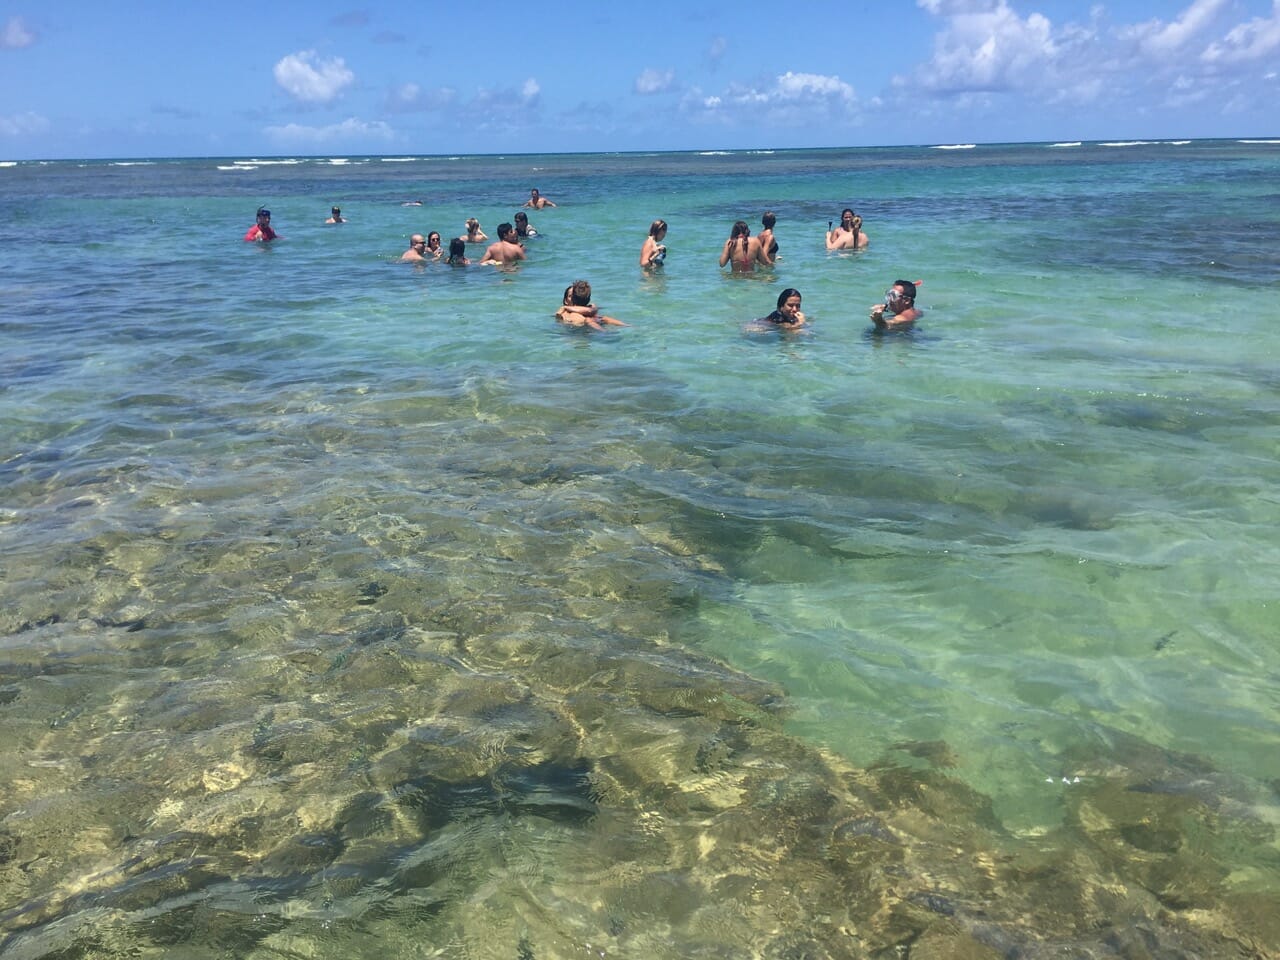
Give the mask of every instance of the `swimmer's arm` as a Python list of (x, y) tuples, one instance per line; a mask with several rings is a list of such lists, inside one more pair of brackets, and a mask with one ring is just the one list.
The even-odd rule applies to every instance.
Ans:
[(873, 306), (870, 311), (870, 318), (878, 329), (883, 329), (888, 326), (884, 318), (884, 312), (886, 308), (886, 304), (881, 303)]
[(609, 316), (597, 316), (598, 324), (624, 326), (628, 326), (630, 325)]
[(826, 234), (826, 250), (832, 250), (838, 247), (837, 231), (828, 231)]
[(719, 264), (722, 268), (728, 263), (731, 255), (730, 248), (733, 239), (726, 241), (719, 259)]

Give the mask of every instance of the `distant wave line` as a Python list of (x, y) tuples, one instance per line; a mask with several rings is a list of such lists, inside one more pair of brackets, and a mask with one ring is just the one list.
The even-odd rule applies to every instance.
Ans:
[(1060, 142), (1051, 144), (1052, 147), (1059, 148), (1078, 147), (1082, 146), (1082, 141), (1073, 141), (1071, 142)]
[(963, 144), (952, 144), (936, 145), (932, 147), (932, 149), (943, 150), (966, 150), (975, 148), (977, 144), (971, 143), (967, 143)]

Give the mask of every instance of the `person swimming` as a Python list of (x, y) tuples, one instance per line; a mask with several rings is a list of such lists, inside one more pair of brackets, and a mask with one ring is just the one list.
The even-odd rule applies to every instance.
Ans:
[(802, 296), (798, 290), (793, 288), (787, 288), (782, 291), (777, 300), (776, 309), (768, 315), (760, 319), (759, 323), (768, 323), (780, 328), (796, 329), (805, 324), (807, 319), (801, 311)]

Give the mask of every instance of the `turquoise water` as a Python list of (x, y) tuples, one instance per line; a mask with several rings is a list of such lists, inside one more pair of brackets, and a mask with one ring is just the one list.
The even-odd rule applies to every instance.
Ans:
[[(18, 163), (0, 168), (0, 571), (0, 935), (12, 956), (476, 956), (859, 956), (984, 949), (1027, 956), (1275, 953), (1280, 912), (1280, 654), (1277, 642), (1280, 395), (1280, 144), (1223, 142), (685, 154)], [(396, 264), (411, 232), (458, 234), (473, 214), (492, 237), (535, 186), (561, 206), (533, 213), (529, 260), (515, 272)], [(734, 219), (757, 225), (765, 208), (778, 213), (779, 265), (748, 279), (717, 272), (716, 257)], [(897, 278), (923, 280), (917, 330), (873, 336), (866, 311)], [(551, 319), (565, 285), (586, 276), (602, 309), (632, 325), (586, 335)], [(811, 329), (786, 337), (745, 332), (787, 286), (801, 289)], [(845, 205), (861, 214), (872, 245), (857, 255), (826, 253), (821, 234)], [(636, 264), (650, 220), (669, 221), (667, 266), (648, 276)], [(267, 247), (239, 241), (262, 203), (285, 240)], [(350, 223), (323, 225), (336, 202)]]

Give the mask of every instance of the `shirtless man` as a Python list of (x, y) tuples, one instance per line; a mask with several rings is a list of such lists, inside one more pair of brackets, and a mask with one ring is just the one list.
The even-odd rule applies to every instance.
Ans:
[(401, 255), (400, 262), (422, 262), (426, 260), (426, 239), (420, 234), (411, 235), (409, 248)]
[(870, 312), (870, 317), (878, 330), (897, 329), (909, 326), (922, 315), (923, 311), (914, 306), (917, 285), (922, 281), (911, 282), (903, 280), (898, 280), (886, 291), (884, 303), (873, 305)]
[(625, 326), (629, 325), (614, 318), (601, 315), (595, 305), (591, 303), (591, 286), (586, 280), (577, 280), (565, 290), (562, 305), (555, 315), (558, 321), (571, 326), (584, 326), (597, 330), (603, 329), (603, 325), (612, 325)]
[(530, 190), (530, 199), (522, 206), (540, 210), (549, 207), (553, 208), (557, 206), (555, 203), (544, 197), (540, 196), (539, 191), (535, 188)]
[(480, 264), (495, 264), (504, 266), (526, 259), (525, 249), (516, 240), (516, 234), (512, 224), (505, 222), (498, 226), (497, 231), (499, 239), (487, 248)]
[(827, 251), (847, 249), (855, 250), (865, 248), (869, 241), (867, 235), (860, 230), (862, 219), (856, 216), (851, 209), (846, 208), (842, 212), (840, 225), (833, 230), (829, 230), (826, 235), (826, 247)]
[(338, 224), (347, 222), (345, 218), (341, 216), (341, 211), (339, 207), (335, 206), (331, 208), (331, 216), (324, 222), (327, 224)]

